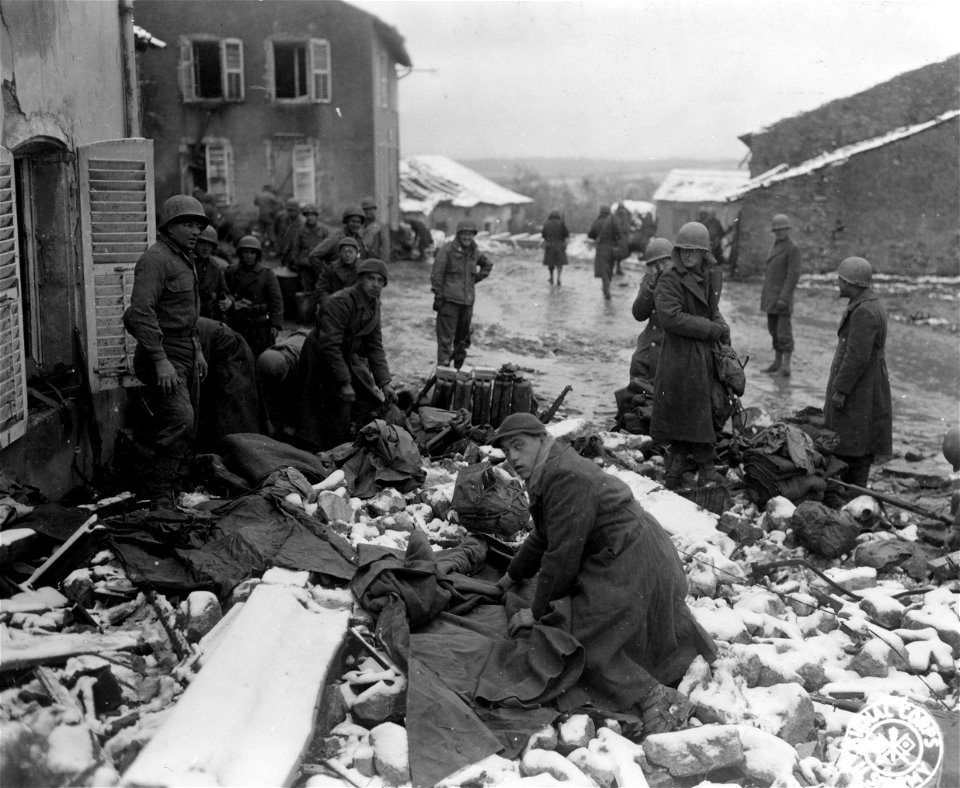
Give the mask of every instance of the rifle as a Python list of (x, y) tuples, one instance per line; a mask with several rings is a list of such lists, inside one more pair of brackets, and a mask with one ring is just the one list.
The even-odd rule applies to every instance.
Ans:
[(840, 481), (836, 479), (830, 479), (835, 483), (847, 489), (857, 492), (861, 494), (868, 495), (878, 500), (898, 507), (940, 522), (949, 525), (953, 525), (953, 520), (949, 517), (931, 512), (906, 501), (856, 485)]
[(429, 378), (424, 386), (418, 394), (409, 405), (404, 412), (404, 416), (409, 416), (413, 410), (419, 403), (422, 398), (426, 396), (437, 380), (437, 376), (435, 371)]
[(550, 407), (539, 416), (541, 423), (546, 424), (550, 422), (556, 414), (566, 396), (572, 389), (572, 385), (566, 385), (558, 397), (554, 401)]

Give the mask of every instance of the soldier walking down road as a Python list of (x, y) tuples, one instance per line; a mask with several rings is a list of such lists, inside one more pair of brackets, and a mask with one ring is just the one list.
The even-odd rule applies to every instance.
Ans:
[(229, 267), (225, 274), (228, 288), (235, 298), (235, 302), (228, 314), (228, 324), (244, 337), (256, 357), (273, 344), (278, 332), (282, 327), (283, 301), (278, 280), (274, 272), (262, 265), (262, 246), (255, 236), (244, 236), (237, 247), (239, 262)]
[(608, 205), (602, 205), (599, 210), (599, 214), (588, 232), (588, 238), (595, 241), (596, 247), (594, 265), (594, 278), (602, 279), (602, 290), (604, 299), (611, 300), (610, 283), (614, 267), (614, 258), (617, 245), (620, 239), (620, 232)]
[[(849, 257), (842, 261), (837, 270), (837, 281), (840, 297), (850, 299), (838, 329), (838, 342), (828, 378), (824, 408), (825, 426), (838, 434), (840, 440), (833, 454), (848, 465), (839, 477), (841, 481), (860, 486), (867, 484), (871, 465), (876, 457), (890, 455), (892, 451), (892, 403), (885, 353), (887, 330), (887, 314), (884, 306), (872, 288), (872, 266), (865, 258)], [(828, 488), (824, 503), (841, 505), (845, 499), (835, 488)]]
[(794, 350), (794, 342), (792, 328), (792, 315), (795, 289), (800, 275), (800, 251), (789, 237), (790, 223), (787, 215), (777, 214), (772, 219), (771, 228), (775, 236), (775, 242), (766, 263), (765, 278), (761, 298), (761, 310), (767, 314), (768, 329), (772, 339), (775, 359), (763, 372), (776, 373), (784, 378), (791, 375), (791, 357)]
[(312, 450), (325, 450), (352, 439), (354, 430), (362, 427), (383, 404), (396, 402), (382, 341), (380, 295), (388, 280), (387, 267), (382, 261), (370, 258), (357, 267), (358, 280), (356, 284), (335, 293), (326, 303), (319, 324), (306, 338), (300, 354), (298, 373), (299, 402), (296, 433), (298, 443)]
[(548, 267), (550, 284), (554, 285), (554, 272), (556, 268), (556, 285), (561, 287), (561, 277), (563, 268), (567, 262), (566, 246), (570, 234), (559, 211), (553, 209), (548, 216), (547, 220), (542, 229), (541, 234), (544, 240), (544, 252), (543, 265)]
[(490, 275), (494, 263), (485, 254), (479, 251), (475, 241), (478, 226), (471, 220), (465, 219), (458, 222), (455, 239), (444, 244), (437, 253), (431, 272), (431, 289), (434, 294), (433, 308), (437, 315), (436, 327), (438, 346), (437, 360), (440, 365), (452, 364), (457, 369), (462, 368), (471, 340), (473, 307), (475, 302), (475, 285)]
[(123, 315), (124, 326), (137, 342), (134, 358), (134, 369), (143, 386), (139, 391), (144, 407), (142, 416), (134, 428), (134, 439), (142, 452), (152, 457), (152, 468), (138, 469), (145, 493), (154, 507), (172, 506), (180, 467), (191, 451), (195, 435), (200, 381), (206, 376), (207, 366), (199, 343), (197, 326), (200, 309), (200, 295), (192, 250), (209, 221), (199, 200), (184, 194), (166, 199), (160, 210), (159, 239), (147, 249), (136, 264), (130, 305)]
[(361, 209), (364, 215), (364, 223), (361, 235), (365, 248), (366, 256), (389, 262), (391, 249), (389, 228), (377, 219), (377, 203), (372, 197), (366, 197), (361, 202)]

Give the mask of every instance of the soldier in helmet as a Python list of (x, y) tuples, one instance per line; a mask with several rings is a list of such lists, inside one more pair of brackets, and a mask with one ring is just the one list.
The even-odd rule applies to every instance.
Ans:
[(543, 265), (548, 267), (550, 284), (554, 285), (554, 274), (556, 268), (556, 286), (561, 286), (562, 271), (567, 262), (567, 242), (570, 234), (559, 210), (551, 210), (541, 232), (544, 244), (544, 250)]
[(333, 293), (355, 284), (357, 280), (357, 262), (360, 251), (359, 245), (355, 239), (350, 237), (345, 237), (339, 241), (338, 250), (338, 258), (331, 264), (327, 264), (322, 270), (315, 291), (317, 313), (318, 317), (324, 305)]
[(297, 265), (294, 256), (296, 239), (304, 222), (299, 201), (293, 198), (289, 198), (284, 205), (285, 210), (278, 215), (276, 233), (278, 241), (277, 254), (282, 264), (288, 267)]
[(588, 232), (588, 238), (595, 242), (594, 278), (600, 278), (602, 282), (602, 291), (605, 300), (611, 300), (610, 283), (614, 268), (615, 251), (620, 240), (621, 233), (608, 205), (600, 205), (599, 214)]
[(311, 203), (304, 206), (302, 210), (303, 222), (294, 241), (291, 257), (292, 269), (299, 273), (301, 290), (308, 293), (315, 289), (320, 273), (320, 267), (309, 259), (310, 252), (329, 235), (329, 230), (319, 222), (319, 210), (317, 205)]
[(477, 226), (471, 219), (463, 219), (458, 223), (455, 238), (444, 244), (437, 253), (431, 272), (431, 289), (434, 295), (433, 309), (437, 314), (436, 329), (438, 345), (437, 361), (439, 365), (452, 365), (459, 370), (464, 363), (471, 339), (473, 307), (475, 300), (475, 285), (490, 275), (494, 263), (485, 254), (479, 251), (475, 241)]
[(216, 231), (209, 224), (201, 233), (194, 248), (195, 264), (200, 293), (200, 316), (219, 321), (225, 320), (226, 312), (234, 303), (228, 291), (224, 275), (229, 263), (215, 253), (218, 241)]
[[(824, 409), (825, 426), (838, 434), (840, 440), (833, 454), (846, 463), (848, 468), (839, 475), (841, 481), (860, 486), (866, 486), (871, 465), (877, 456), (889, 456), (892, 452), (892, 408), (890, 386), (885, 357), (885, 345), (887, 333), (887, 314), (884, 306), (872, 288), (872, 267), (866, 259), (859, 257), (848, 257), (841, 262), (837, 270), (837, 281), (840, 297), (850, 300), (838, 328), (838, 343), (828, 377)], [(824, 502), (835, 505), (841, 503), (846, 496), (829, 487)]]
[(655, 379), (651, 434), (655, 441), (667, 444), (665, 487), (673, 490), (682, 484), (684, 471), (696, 466), (699, 484), (715, 483), (724, 484), (727, 480), (715, 467), (715, 448), (719, 419), (713, 412), (713, 391), (718, 385), (712, 351), (714, 342), (729, 344), (730, 331), (718, 308), (722, 285), (722, 271), (710, 251), (709, 233), (701, 223), (691, 222), (680, 227), (671, 254), (671, 262), (660, 276), (654, 292), (655, 309), (665, 335)]
[(364, 214), (364, 223), (362, 231), (362, 236), (367, 256), (389, 262), (391, 249), (389, 228), (377, 219), (378, 206), (375, 200), (371, 197), (365, 197), (361, 202), (360, 207)]
[(349, 237), (356, 241), (359, 252), (358, 256), (361, 261), (369, 257), (363, 238), (364, 214), (359, 208), (351, 206), (345, 209), (342, 214), (342, 227), (331, 233), (309, 253), (309, 259), (310, 265), (320, 270), (325, 264), (333, 262), (339, 255), (339, 245), (341, 240)]
[(800, 251), (789, 237), (790, 223), (786, 215), (778, 214), (773, 217), (771, 228), (775, 236), (775, 242), (766, 262), (765, 278), (761, 298), (761, 310), (767, 314), (768, 329), (772, 339), (776, 359), (762, 371), (789, 378), (791, 372), (791, 358), (794, 348), (792, 328), (792, 313), (795, 289), (800, 275)]
[(274, 272), (262, 264), (262, 248), (259, 240), (253, 236), (244, 236), (237, 246), (238, 262), (230, 266), (225, 273), (226, 284), (236, 300), (228, 315), (228, 324), (244, 337), (253, 353), (255, 358), (272, 344), (282, 326), (283, 302), (279, 282)]
[(134, 428), (134, 438), (141, 452), (150, 462), (150, 468), (138, 469), (143, 485), (142, 493), (148, 496), (154, 506), (171, 506), (173, 502), (181, 465), (191, 451), (195, 433), (200, 381), (206, 376), (207, 366), (199, 343), (197, 325), (200, 309), (200, 296), (193, 255), (197, 239), (210, 222), (199, 201), (185, 194), (166, 199), (159, 212), (159, 239), (147, 249), (136, 264), (130, 304), (123, 317), (125, 328), (137, 341), (133, 367), (143, 386), (138, 393), (145, 408)]
[(655, 288), (661, 274), (670, 261), (674, 243), (664, 238), (652, 238), (645, 248), (644, 258), (647, 270), (642, 280), (632, 308), (632, 314), (638, 322), (648, 321), (646, 325), (638, 337), (636, 350), (632, 356), (629, 374), (631, 379), (642, 378), (652, 382), (655, 378), (663, 342), (663, 330), (656, 312), (654, 300)]

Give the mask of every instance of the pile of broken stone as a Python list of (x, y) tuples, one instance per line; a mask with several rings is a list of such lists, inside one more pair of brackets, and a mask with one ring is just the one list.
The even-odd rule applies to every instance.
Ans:
[[(135, 588), (112, 553), (104, 549), (52, 589), (41, 585), (0, 601), (2, 693), (0, 697), (0, 782), (5, 785), (215, 785), (404, 786), (411, 780), (404, 716), (405, 676), (368, 636), (374, 622), (345, 589), (324, 588), (308, 573), (274, 568), (240, 584), (226, 601), (199, 590), (173, 604), (152, 590)], [(574, 713), (532, 736), (516, 760), (494, 755), (444, 778), (442, 786), (530, 785), (639, 786), (833, 786), (845, 780), (838, 763), (846, 725), (863, 705), (894, 694), (957, 718), (960, 645), (956, 566), (940, 560), (912, 577), (896, 565), (878, 569), (814, 555), (795, 544), (791, 530), (792, 503), (774, 498), (762, 512), (737, 492), (732, 507), (719, 517), (659, 485), (642, 451), (643, 437), (594, 431), (581, 420), (566, 420), (548, 427), (559, 441), (596, 433), (603, 442), (607, 471), (623, 480), (670, 534), (689, 574), (689, 606), (720, 647), (716, 662), (694, 661), (679, 688), (696, 706), (688, 729), (629, 740), (616, 721)], [(336, 472), (315, 487), (315, 496), (289, 502), (325, 516), (349, 541), (404, 549), (413, 530), (425, 531), (436, 549), (457, 544), (468, 535), (450, 506), (460, 460), (426, 461), (424, 487), (404, 495), (388, 487), (366, 502), (351, 497)], [(899, 515), (894, 530), (865, 530), (857, 541), (918, 539), (917, 522)], [(876, 501), (859, 499), (850, 504), (851, 515), (863, 522), (878, 512)], [(182, 506), (200, 504), (204, 495), (183, 497)], [(498, 460), (496, 450), (484, 446), (483, 455)]]

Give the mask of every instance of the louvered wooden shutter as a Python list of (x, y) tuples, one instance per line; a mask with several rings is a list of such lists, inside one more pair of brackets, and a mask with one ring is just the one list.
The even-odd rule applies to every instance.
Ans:
[(180, 83), (183, 100), (185, 102), (192, 102), (197, 100), (196, 81), (194, 70), (194, 61), (193, 42), (186, 39), (181, 39), (180, 46), (179, 71)]
[(244, 101), (243, 45), (240, 39), (231, 38), (221, 41), (222, 70), (223, 78), (223, 96), (228, 101)]
[(27, 420), (27, 401), (24, 346), (19, 278), (19, 263), (16, 236), (16, 212), (15, 181), (13, 157), (9, 150), (0, 147), (0, 450), (6, 447), (25, 433)]
[(293, 149), (293, 195), (301, 204), (316, 203), (316, 183), (314, 149), (312, 143), (308, 144), (296, 144)]
[(311, 78), (311, 98), (315, 101), (327, 103), (331, 101), (331, 79), (330, 48), (328, 40), (318, 39), (310, 39), (309, 45)]
[(205, 161), (207, 185), (207, 193), (216, 198), (218, 202), (231, 203), (233, 194), (232, 183), (233, 162), (232, 149), (228, 140), (209, 140), (205, 147)]
[(79, 169), (84, 287), (86, 301), (87, 357), (92, 387), (97, 390), (137, 384), (133, 370), (134, 339), (125, 332), (122, 322), (123, 313), (130, 303), (135, 265), (140, 256), (155, 240), (156, 230), (152, 139), (123, 139), (95, 143), (79, 148)]

